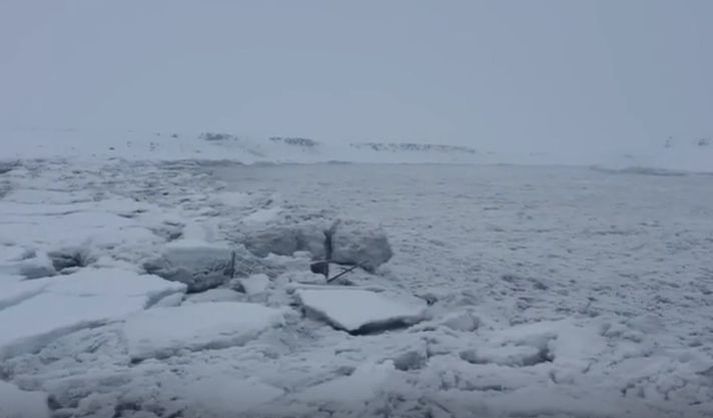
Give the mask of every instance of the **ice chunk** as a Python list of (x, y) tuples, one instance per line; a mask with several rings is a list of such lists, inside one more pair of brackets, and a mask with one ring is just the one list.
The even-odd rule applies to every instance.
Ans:
[(152, 308), (167, 307), (172, 307), (180, 305), (183, 302), (184, 294), (180, 293), (176, 293), (169, 295), (162, 298), (152, 305), (151, 306)]
[(9, 308), (0, 311), (0, 359), (15, 355), (19, 353), (33, 351), (45, 345), (49, 342), (61, 336), (85, 327), (95, 326), (125, 316), (130, 313), (144, 309), (146, 302), (144, 298), (138, 297), (108, 296), (95, 297), (49, 293), (44, 293)]
[(264, 274), (257, 274), (251, 276), (247, 278), (240, 279), (240, 283), (245, 292), (249, 295), (254, 295), (264, 293), (268, 288), (270, 284), (270, 280), (268, 276)]
[(158, 275), (168, 280), (180, 282), (186, 284), (189, 292), (198, 292), (217, 287), (231, 279), (232, 256), (233, 250), (226, 245), (208, 243), (203, 241), (183, 239), (168, 243), (162, 258), (148, 262), (144, 266), (148, 272)]
[(244, 243), (247, 249), (257, 256), (264, 257), (271, 253), (279, 255), (291, 255), (299, 250), (299, 242), (297, 233), (295, 229), (284, 226), (275, 226), (270, 228), (255, 231), (248, 234)]
[(5, 418), (48, 418), (51, 416), (47, 403), (47, 396), (44, 392), (28, 391), (24, 391), (9, 383), (0, 381), (0, 417)]
[(473, 311), (466, 311), (450, 315), (442, 321), (443, 325), (453, 330), (457, 331), (470, 332), (475, 331), (479, 327), (480, 321), (478, 317), (474, 315)]
[(380, 364), (366, 363), (357, 367), (351, 375), (331, 380), (311, 387), (298, 395), (299, 400), (311, 402), (329, 402), (337, 404), (340, 406), (358, 404), (368, 401), (376, 396), (388, 378), (394, 371), (394, 365), (390, 360)]
[(43, 277), (52, 276), (57, 274), (50, 259), (46, 253), (33, 250), (26, 250), (19, 247), (10, 247), (11, 249), (7, 255), (3, 254), (4, 257), (0, 258), (0, 274), (25, 276), (25, 278), (32, 279)]
[(142, 275), (132, 272), (115, 269), (85, 269), (72, 275), (16, 283), (9, 293), (13, 298), (3, 298), (7, 307), (0, 311), (0, 358), (37, 349), (58, 337), (85, 327), (98, 325), (114, 320), (121, 319), (127, 315), (144, 309), (153, 302), (171, 294), (185, 291), (184, 285), (167, 281), (156, 276)]
[(172, 262), (177, 264), (184, 263), (192, 265), (206, 258), (217, 258), (223, 260), (230, 257), (232, 251), (228, 246), (218, 243), (211, 243), (199, 240), (187, 239), (180, 239), (172, 242), (166, 245), (166, 255)]
[(460, 353), (460, 357), (467, 362), (474, 364), (486, 364), (491, 363), (499, 365), (523, 367), (521, 366), (531, 366), (551, 360), (547, 351), (530, 345), (507, 345), (499, 347), (484, 347), (481, 349), (472, 349), (466, 350)]
[(61, 270), (80, 267), (84, 267), (90, 264), (93, 260), (90, 249), (85, 247), (78, 247), (76, 248), (64, 248), (52, 251), (47, 255), (51, 260), (51, 265), (58, 271), (63, 271)]
[(314, 259), (324, 259), (326, 256), (325, 242), (326, 238), (325, 231), (328, 225), (318, 222), (306, 222), (301, 224), (290, 226), (278, 225), (254, 229), (246, 234), (244, 243), (247, 249), (259, 257), (265, 257), (270, 253), (278, 255), (292, 255), (298, 251), (308, 251)]
[(428, 358), (426, 350), (409, 350), (399, 355), (393, 359), (394, 366), (396, 369), (404, 371), (421, 369), (426, 365)]
[(364, 290), (338, 289), (326, 289), (298, 289), (295, 293), (307, 310), (325, 319), (336, 328), (345, 330), (351, 333), (363, 333), (376, 332), (387, 329), (411, 325), (422, 320), (425, 309), (425, 302), (416, 298), (390, 298), (382, 294)]
[(202, 377), (188, 383), (181, 389), (184, 394), (180, 396), (189, 404), (191, 409), (196, 408), (203, 415), (207, 412), (210, 416), (223, 417), (232, 416), (258, 407), (282, 395), (283, 390), (251, 378), (245, 379), (239, 379), (229, 376), (218, 375)]
[(183, 350), (195, 351), (205, 349), (216, 349), (245, 344), (269, 328), (281, 325), (285, 317), (282, 311), (256, 304), (233, 302), (216, 302), (214, 303), (186, 304), (179, 307), (160, 308), (148, 310), (131, 316), (124, 324), (124, 332), (132, 359), (139, 360), (153, 357), (160, 358), (171, 356)]
[(184, 303), (195, 303), (218, 302), (240, 302), (245, 300), (245, 295), (231, 289), (223, 288), (219, 288), (215, 289), (211, 289), (204, 292), (188, 295)]
[(82, 296), (110, 296), (141, 297), (146, 303), (156, 301), (168, 295), (185, 290), (185, 285), (164, 280), (157, 276), (153, 275), (139, 274), (135, 272), (112, 268), (101, 269), (87, 268), (61, 278), (47, 279), (50, 284), (48, 290), (53, 293)]
[(19, 274), (29, 279), (33, 279), (51, 276), (57, 274), (52, 262), (46, 253), (38, 253), (31, 258), (23, 260), (17, 264)]
[(301, 251), (306, 251), (310, 253), (313, 259), (322, 260), (326, 259), (326, 230), (328, 229), (328, 225), (324, 222), (314, 221), (316, 222), (306, 222), (296, 227), (296, 231), (298, 243), (298, 249)]
[(258, 209), (258, 210), (245, 217), (242, 221), (247, 224), (263, 224), (277, 219), (283, 210), (280, 206), (270, 208), (262, 209)]
[(250, 203), (250, 195), (246, 193), (240, 192), (217, 192), (212, 195), (212, 201), (216, 203), (222, 204), (227, 206), (240, 207), (247, 207)]
[(332, 235), (332, 248), (331, 261), (342, 264), (357, 265), (368, 271), (373, 271), (382, 264), (390, 260), (393, 254), (387, 238), (384, 232), (379, 227), (360, 222), (352, 221), (345, 221), (338, 224)]
[(280, 275), (279, 278), (285, 281), (306, 284), (310, 284), (321, 285), (326, 284), (326, 279), (324, 275), (312, 273), (311, 271), (289, 271)]

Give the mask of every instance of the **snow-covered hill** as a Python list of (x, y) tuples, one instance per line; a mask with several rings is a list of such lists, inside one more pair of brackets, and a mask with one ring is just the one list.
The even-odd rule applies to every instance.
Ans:
[(219, 132), (150, 132), (130, 131), (25, 130), (0, 132), (0, 161), (30, 158), (54, 158), (152, 160), (180, 160), (189, 159), (238, 161), (244, 163), (306, 163), (329, 162), (499, 164), (561, 165), (583, 165), (616, 170), (627, 169), (644, 170), (649, 169), (706, 172), (713, 171), (713, 141), (707, 138), (684, 140), (669, 139), (658, 143), (639, 146), (627, 146), (590, 152), (570, 152), (544, 149), (496, 150), (472, 146), (420, 143), (409, 141), (370, 141), (356, 142), (322, 141), (304, 137), (252, 137)]

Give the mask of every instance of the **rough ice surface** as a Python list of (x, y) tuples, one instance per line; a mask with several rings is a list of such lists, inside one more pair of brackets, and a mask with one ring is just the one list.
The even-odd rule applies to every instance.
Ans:
[(417, 322), (423, 319), (425, 304), (418, 300), (405, 301), (394, 297), (388, 297), (382, 294), (364, 290), (340, 289), (327, 289), (302, 289), (295, 292), (303, 306), (312, 312), (324, 318), (335, 327), (351, 332), (371, 332), (409, 325)]
[(154, 357), (162, 358), (177, 354), (182, 350), (196, 351), (206, 349), (216, 349), (245, 344), (268, 328), (281, 325), (284, 319), (281, 311), (256, 304), (232, 302), (206, 303), (188, 304), (183, 306), (151, 309), (133, 315), (126, 320), (123, 330), (129, 349), (129, 354), (134, 361)]
[[(102, 137), (75, 152), (90, 150), (100, 156), (117, 154), (125, 159), (23, 159), (0, 170), (0, 401), (0, 417), (9, 409), (7, 399), (28, 399), (21, 413), (58, 418), (93, 417), (137, 418), (200, 417), (461, 417), (709, 417), (713, 406), (713, 333), (709, 299), (713, 293), (710, 176), (637, 170), (604, 171), (573, 167), (379, 165), (341, 164), (249, 166), (187, 159), (176, 161), (163, 142), (153, 155), (148, 142), (106, 150)], [(357, 228), (346, 238), (358, 244), (385, 233), (394, 256), (370, 271), (356, 269), (335, 285), (308, 271), (324, 245), (322, 233), (336, 218), (355, 225), (382, 225), (378, 228)], [(183, 295), (187, 285), (146, 274), (145, 265), (187, 242), (186, 248), (218, 248), (216, 262), (201, 265), (212, 272), (236, 251), (235, 271), (216, 281), (217, 288)], [(329, 317), (352, 327), (401, 312), (401, 296), (427, 312), (418, 323), (384, 332), (344, 332), (320, 321)], [(295, 250), (252, 254), (246, 246), (256, 230), (302, 231), (305, 224), (315, 227), (288, 237)], [(327, 291), (382, 296), (376, 304), (350, 304), (341, 299), (316, 296), (323, 311), (319, 321), (303, 314), (298, 295)], [(237, 283), (256, 274), (266, 274), (271, 284), (253, 298)], [(252, 309), (275, 311), (275, 323), (260, 315), (235, 314), (250, 299)], [(205, 258), (190, 249), (172, 262), (197, 267)], [(226, 150), (209, 143), (201, 156), (225, 158)], [(42, 157), (64, 149), (53, 141)], [(246, 150), (237, 139), (228, 149), (240, 153)], [(383, 249), (366, 256), (385, 260)], [(126, 338), (132, 325), (137, 338)]]

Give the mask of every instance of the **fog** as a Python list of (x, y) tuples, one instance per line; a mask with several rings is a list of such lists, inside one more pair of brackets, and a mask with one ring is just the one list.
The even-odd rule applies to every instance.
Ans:
[(712, 1), (696, 1), (446, 1), (332, 2), (311, 0), (250, 2), (123, 1), (119, 2), (41, 2), (3, 1), (0, 5), (0, 126), (4, 129), (80, 129), (221, 130), (250, 135), (304, 135), (325, 141), (368, 140), (380, 139), (459, 144), (504, 149), (563, 150), (611, 148), (641, 144), (661, 144), (667, 137), (694, 138), (711, 134), (713, 108)]
[(713, 7), (713, 0), (281, 0), (45, 0), (0, 0), (0, 418), (447, 417), (602, 417), (713, 418)]

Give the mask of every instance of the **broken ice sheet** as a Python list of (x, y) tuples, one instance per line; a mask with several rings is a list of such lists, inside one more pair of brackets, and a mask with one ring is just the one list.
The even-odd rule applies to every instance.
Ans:
[(355, 334), (362, 334), (376, 332), (408, 326), (421, 321), (424, 317), (426, 306), (425, 302), (417, 298), (389, 297), (383, 294), (364, 290), (340, 289), (313, 289), (300, 289), (295, 292), (304, 307), (311, 313), (318, 317), (323, 318), (334, 327)]
[(214, 349), (242, 345), (255, 338), (267, 329), (281, 325), (284, 319), (282, 311), (257, 304), (236, 302), (210, 302), (183, 305), (178, 307), (157, 308), (144, 311), (129, 317), (124, 325), (124, 334), (128, 343), (130, 357), (135, 361), (153, 357), (162, 358), (174, 355), (183, 350), (196, 351), (206, 349)]

